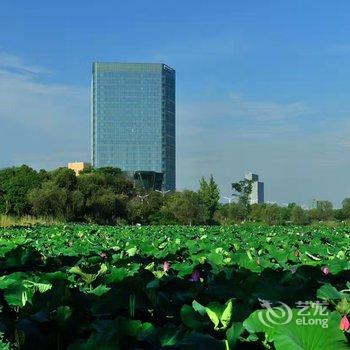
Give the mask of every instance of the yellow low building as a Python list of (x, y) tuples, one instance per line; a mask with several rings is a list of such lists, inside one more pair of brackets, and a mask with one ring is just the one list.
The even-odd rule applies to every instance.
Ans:
[(91, 168), (91, 163), (83, 162), (71, 162), (73, 163), (68, 163), (68, 169), (74, 170), (73, 171), (77, 174), (75, 175), (79, 176), (80, 172)]

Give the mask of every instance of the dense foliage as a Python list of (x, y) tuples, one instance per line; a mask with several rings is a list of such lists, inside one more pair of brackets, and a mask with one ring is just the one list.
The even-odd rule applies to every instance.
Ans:
[(170, 193), (165, 193), (154, 191), (146, 191), (123, 174), (121, 170), (113, 168), (92, 169), (84, 172), (77, 177), (73, 171), (66, 168), (62, 168), (49, 172), (43, 170), (38, 172), (24, 165), (20, 167), (0, 170), (0, 214), (16, 216), (31, 215), (36, 217), (54, 219), (66, 222), (79, 222), (105, 224), (139, 224), (156, 225), (160, 224), (213, 225), (219, 224), (225, 225), (250, 221), (272, 224), (283, 224), (290, 223), (300, 225), (308, 224), (312, 222), (334, 220), (342, 221), (350, 219), (350, 198), (344, 199), (342, 209), (334, 210), (330, 201), (318, 201), (313, 209), (306, 210), (294, 203), (282, 208), (275, 204), (249, 204), (249, 195), (252, 187), (249, 181), (245, 180), (232, 184), (233, 195), (236, 199), (235, 203), (224, 205), (220, 203), (220, 191), (212, 176), (208, 179), (202, 178), (199, 183), (199, 188), (198, 192), (186, 190)]
[[(350, 227), (326, 228), (267, 226), (193, 227), (123, 227), (68, 225), (49, 227), (0, 229), (0, 305), (0, 331), (2, 335), (2, 348), (31, 349), (207, 349), (219, 349), (336, 350), (349, 348), (348, 317), (350, 310)], [(286, 303), (290, 307), (288, 323), (281, 319), (280, 308), (262, 309), (261, 300)], [(310, 322), (319, 305), (317, 301), (326, 303), (321, 317), (328, 327)], [(299, 301), (313, 301), (304, 309), (307, 325), (298, 325)], [(277, 318), (266, 325), (263, 318), (271, 315)]]

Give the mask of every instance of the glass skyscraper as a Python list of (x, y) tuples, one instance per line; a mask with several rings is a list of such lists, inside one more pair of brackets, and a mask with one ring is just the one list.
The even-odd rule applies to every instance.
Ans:
[(164, 64), (152, 63), (111, 63), (95, 62), (92, 68), (92, 162), (94, 167), (106, 167), (110, 166), (117, 167), (127, 172), (148, 171), (160, 172), (164, 174), (163, 190), (174, 190), (176, 185), (175, 152), (175, 70)]

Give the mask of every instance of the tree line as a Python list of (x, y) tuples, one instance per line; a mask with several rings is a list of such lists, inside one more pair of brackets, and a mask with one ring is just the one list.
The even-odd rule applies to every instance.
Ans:
[(249, 204), (249, 195), (251, 191), (251, 184), (248, 179), (232, 184), (232, 189), (237, 199), (234, 203), (226, 204), (220, 203), (220, 191), (213, 177), (201, 178), (198, 191), (185, 190), (165, 194), (157, 191), (146, 191), (123, 173), (120, 169), (112, 168), (89, 169), (76, 176), (73, 170), (65, 168), (60, 168), (53, 171), (35, 170), (25, 165), (19, 167), (8, 168), (0, 170), (0, 214), (20, 217), (25, 215), (52, 218), (62, 221), (73, 222), (83, 222), (103, 224), (129, 224), (158, 225), (176, 224), (193, 225), (227, 225), (250, 221), (272, 224), (285, 224), (289, 223), (302, 225), (317, 221), (337, 220), (341, 221), (350, 219), (350, 198), (344, 199), (342, 209), (334, 209), (330, 201), (320, 201), (315, 208), (306, 210), (294, 203), (284, 207), (273, 204)]

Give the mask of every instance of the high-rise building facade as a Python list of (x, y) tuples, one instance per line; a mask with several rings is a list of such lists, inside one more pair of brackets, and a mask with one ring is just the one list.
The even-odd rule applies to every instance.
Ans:
[(146, 171), (152, 171), (164, 174), (163, 186), (164, 190), (174, 190), (176, 185), (175, 148), (175, 70), (164, 64), (152, 63), (109, 63), (98, 62), (93, 63), (92, 76), (92, 162), (94, 167), (106, 167), (110, 166), (117, 167), (127, 172)]
[(251, 193), (249, 197), (250, 204), (264, 203), (264, 183), (259, 181), (259, 177), (257, 174), (249, 173), (245, 175), (245, 179), (250, 180), (252, 183), (252, 189)]

